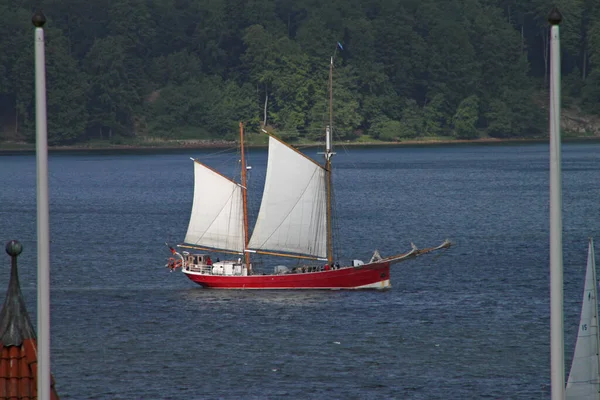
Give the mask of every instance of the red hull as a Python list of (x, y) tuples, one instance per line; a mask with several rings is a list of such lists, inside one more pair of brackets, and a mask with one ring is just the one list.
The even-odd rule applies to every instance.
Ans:
[(386, 289), (390, 287), (390, 262), (379, 262), (355, 267), (344, 267), (340, 269), (316, 272), (272, 275), (231, 276), (197, 274), (192, 272), (184, 271), (188, 278), (194, 282), (206, 288), (221, 289)]

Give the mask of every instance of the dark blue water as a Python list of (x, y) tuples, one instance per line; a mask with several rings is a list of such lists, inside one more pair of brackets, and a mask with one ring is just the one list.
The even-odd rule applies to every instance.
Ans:
[[(420, 247), (435, 245), (450, 237), (457, 245), (439, 257), (430, 255), (392, 267), (392, 289), (384, 292), (209, 291), (194, 285), (182, 273), (169, 273), (163, 266), (169, 254), (163, 242), (179, 243), (185, 234), (192, 201), (193, 167), (189, 157), (197, 157), (218, 168), (236, 157), (230, 153), (212, 154), (198, 150), (156, 153), (54, 153), (50, 154), (51, 300), (52, 372), (62, 399), (244, 399), (311, 398), (362, 399), (549, 399), (550, 368), (549, 319), (548, 145), (537, 144), (513, 146), (467, 146), (349, 149), (337, 148), (335, 177), (340, 257), (368, 259), (376, 248), (384, 256), (409, 250), (411, 241)], [(565, 359), (569, 364), (576, 334), (589, 235), (600, 241), (600, 144), (564, 144), (563, 149), (565, 309)], [(36, 319), (36, 224), (35, 155), (0, 155), (0, 243), (16, 238), (25, 245), (19, 260), (21, 281), (32, 320)], [(266, 150), (251, 151), (251, 188), (259, 186), (264, 176)], [(9, 273), (9, 258), (0, 255), (0, 296), (4, 297)], [(256, 208), (258, 197), (253, 196), (250, 203)], [(316, 148), (305, 151), (316, 158)]]

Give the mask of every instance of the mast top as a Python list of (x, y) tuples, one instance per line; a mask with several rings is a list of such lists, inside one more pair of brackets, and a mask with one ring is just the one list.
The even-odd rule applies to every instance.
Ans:
[(42, 11), (38, 10), (34, 14), (32, 18), (32, 22), (35, 27), (38, 28), (42, 28), (46, 22), (46, 18)]
[(560, 24), (562, 20), (562, 16), (560, 12), (558, 11), (557, 7), (554, 7), (548, 16), (548, 22), (553, 26), (557, 25), (556, 26)]

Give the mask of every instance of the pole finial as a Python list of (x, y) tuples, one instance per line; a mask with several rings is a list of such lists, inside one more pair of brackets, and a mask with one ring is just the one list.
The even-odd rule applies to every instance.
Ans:
[(11, 257), (15, 257), (21, 254), (23, 248), (21, 244), (21, 243), (16, 240), (10, 240), (6, 245), (6, 251)]
[(560, 24), (562, 20), (562, 16), (560, 12), (558, 11), (557, 7), (554, 7), (548, 16), (548, 22), (552, 25), (558, 25)]
[(38, 9), (34, 14), (32, 18), (32, 22), (35, 27), (38, 28), (42, 28), (46, 22), (46, 18), (42, 11)]

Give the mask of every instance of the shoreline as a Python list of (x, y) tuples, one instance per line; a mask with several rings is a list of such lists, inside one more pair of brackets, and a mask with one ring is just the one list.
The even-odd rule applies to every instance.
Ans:
[[(187, 140), (175, 140), (168, 142), (148, 142), (144, 144), (121, 144), (117, 145), (103, 144), (84, 144), (61, 146), (48, 146), (48, 152), (111, 151), (151, 151), (197, 149), (220, 149), (237, 147), (237, 142), (216, 141), (212, 142)], [(397, 147), (420, 146), (449, 145), (486, 145), (539, 143), (548, 142), (550, 138), (512, 138), (506, 139), (490, 138), (470, 139), (423, 139), (392, 142), (336, 142), (333, 146), (340, 147)], [(0, 154), (13, 153), (36, 152), (35, 144), (28, 144), (20, 142), (0, 142)], [(562, 137), (562, 142), (573, 142), (600, 141), (600, 136)], [(292, 143), (292, 146), (299, 148), (320, 147), (325, 143)], [(247, 144), (247, 148), (267, 148), (268, 144)]]

